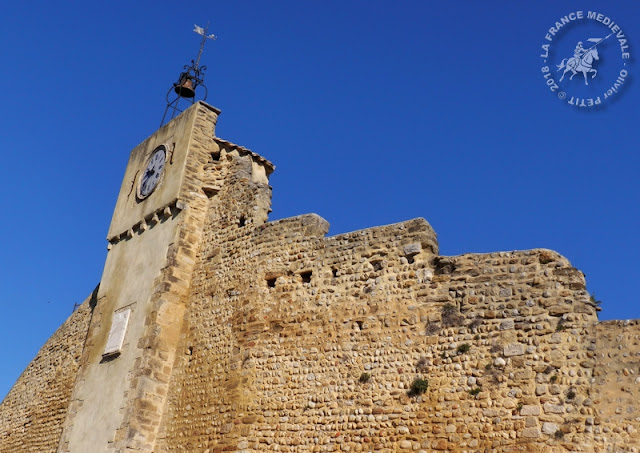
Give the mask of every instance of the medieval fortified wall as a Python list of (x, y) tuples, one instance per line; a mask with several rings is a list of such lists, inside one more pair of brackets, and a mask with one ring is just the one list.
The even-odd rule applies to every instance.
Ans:
[[(92, 451), (143, 452), (506, 452), (639, 452), (640, 444), (640, 323), (636, 321), (597, 322), (597, 309), (587, 293), (583, 274), (557, 253), (544, 249), (455, 256), (439, 256), (436, 234), (423, 218), (327, 238), (328, 222), (313, 213), (269, 223), (271, 164), (256, 154), (212, 135), (218, 112), (200, 102), (181, 116), (190, 129), (184, 152), (187, 163), (177, 201), (168, 204), (154, 222), (138, 224), (127, 233), (110, 237), (113, 257), (145, 238), (169, 238), (161, 265), (156, 266), (139, 327), (129, 329), (122, 356), (109, 361), (99, 360), (111, 314), (117, 311), (118, 299), (108, 293), (107, 270), (99, 289), (60, 327), (29, 365), (0, 406), (0, 452), (88, 452), (77, 447), (104, 438)], [(108, 368), (122, 380), (107, 393), (116, 410), (88, 396), (100, 391), (101, 371)], [(105, 429), (92, 437), (104, 419)]]

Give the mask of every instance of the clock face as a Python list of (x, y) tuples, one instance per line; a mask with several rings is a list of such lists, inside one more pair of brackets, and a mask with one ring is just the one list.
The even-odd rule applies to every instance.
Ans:
[(149, 196), (157, 186), (162, 176), (166, 160), (166, 150), (164, 146), (157, 147), (149, 158), (141, 176), (139, 182), (137, 193), (139, 199), (143, 199)]

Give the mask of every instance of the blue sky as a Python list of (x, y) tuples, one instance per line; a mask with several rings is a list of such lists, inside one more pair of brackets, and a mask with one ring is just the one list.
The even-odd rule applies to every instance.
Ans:
[[(9, 2), (0, 18), (0, 47), (3, 60), (0, 187), (4, 197), (0, 227), (0, 317), (5, 321), (0, 340), (5, 346), (0, 384), (3, 396), (46, 340), (99, 282), (106, 254), (105, 238), (130, 150), (158, 128), (165, 105), (165, 95), (186, 63), (198, 53), (199, 37), (190, 30), (209, 21), (218, 41), (208, 43), (201, 62), (207, 66), (208, 102), (222, 110), (216, 135), (254, 150), (275, 163), (272, 220), (314, 211), (328, 220), (333, 234), (420, 217), (427, 218), (438, 234), (442, 255), (541, 248), (556, 249), (587, 275), (588, 288), (602, 301), (601, 319), (640, 318), (637, 290), (640, 208), (638, 128), (640, 97), (636, 76), (640, 39), (640, 3), (636, 1), (525, 2), (337, 1), (275, 1), (171, 2)], [(617, 22), (628, 40), (630, 59), (622, 61), (619, 43), (611, 37), (599, 48), (598, 75), (587, 89), (580, 74), (560, 87), (570, 96), (593, 97), (610, 86), (621, 67), (629, 72), (622, 89), (595, 110), (570, 106), (546, 85), (541, 46), (549, 29), (559, 18), (575, 11), (597, 11)], [(563, 27), (552, 40), (551, 64), (571, 55), (578, 40), (607, 35), (606, 26), (587, 20)]]

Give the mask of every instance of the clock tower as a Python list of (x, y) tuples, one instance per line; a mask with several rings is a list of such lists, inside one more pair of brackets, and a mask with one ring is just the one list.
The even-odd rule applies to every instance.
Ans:
[(203, 102), (197, 102), (136, 147), (130, 155), (108, 233), (108, 252), (80, 366), (58, 450), (62, 452), (152, 452), (161, 421), (192, 277), (204, 231), (204, 224), (226, 226), (232, 221), (239, 225), (264, 223), (270, 210), (271, 189), (267, 178), (273, 170), (272, 164), (249, 150), (216, 137), (215, 128), (220, 111)]

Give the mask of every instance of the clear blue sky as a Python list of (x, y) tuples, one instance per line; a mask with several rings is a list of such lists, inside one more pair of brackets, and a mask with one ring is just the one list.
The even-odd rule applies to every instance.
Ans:
[[(640, 272), (639, 93), (635, 61), (640, 53), (640, 4), (637, 0), (538, 2), (494, 1), (276, 1), (169, 2), (7, 2), (0, 20), (2, 106), (0, 183), (3, 196), (0, 257), (0, 341), (4, 346), (0, 380), (0, 395), (4, 395), (45, 341), (99, 282), (106, 254), (106, 235), (129, 151), (157, 129), (165, 106), (165, 94), (182, 69), (197, 52), (200, 38), (192, 32), (193, 24), (205, 25), (208, 19), (219, 40), (208, 43), (203, 56), (210, 103), (222, 110), (216, 135), (252, 149), (276, 163), (272, 220), (315, 211), (331, 223), (330, 235), (424, 216), (438, 233), (442, 255), (545, 247), (559, 251), (587, 276), (588, 287), (602, 303), (601, 319), (640, 318), (636, 281)], [(630, 42), (629, 76), (623, 90), (596, 112), (568, 105), (546, 86), (540, 56), (548, 29), (561, 17), (577, 10), (601, 12), (619, 23)], [(611, 38), (601, 50), (594, 90), (601, 90), (621, 60), (618, 44)], [(554, 42), (555, 57), (571, 56), (576, 43), (602, 31), (568, 25)], [(581, 73), (565, 87), (587, 95)]]

